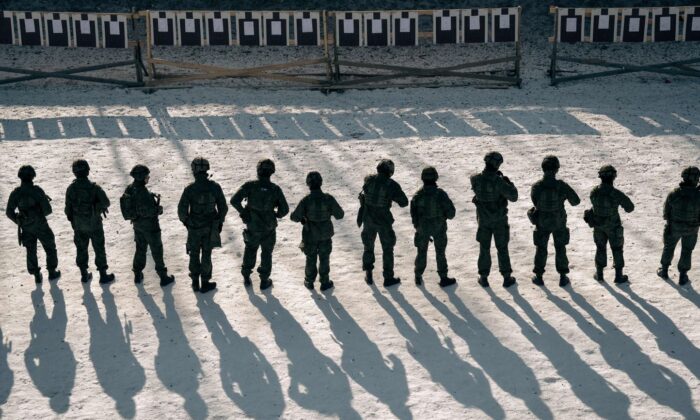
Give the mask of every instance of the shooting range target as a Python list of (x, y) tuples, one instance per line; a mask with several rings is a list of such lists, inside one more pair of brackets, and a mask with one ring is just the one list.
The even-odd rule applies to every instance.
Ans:
[(179, 39), (177, 45), (186, 46), (200, 46), (204, 44), (204, 33), (202, 20), (203, 16), (203, 12), (179, 11), (176, 15), (178, 25)]
[(2, 11), (0, 14), (0, 44), (4, 44), (13, 45), (15, 41), (14, 33), (14, 29), (13, 16), (12, 12), (6, 11)]
[(157, 46), (175, 46), (177, 41), (175, 22), (176, 18), (175, 12), (169, 11), (155, 11), (150, 12), (152, 37), (152, 45)]
[(647, 20), (649, 12), (648, 8), (630, 8), (626, 9), (622, 9), (622, 27), (621, 42), (646, 42), (647, 24)]
[(618, 9), (614, 8), (603, 8), (599, 9), (591, 9), (591, 24), (590, 33), (592, 42), (615, 42), (618, 40), (617, 35), (617, 21)]
[(484, 43), (488, 42), (488, 9), (467, 9), (462, 10), (463, 24), (463, 43)]
[(46, 40), (46, 46), (60, 46), (65, 47), (72, 46), (72, 40), (69, 22), (69, 15), (65, 13), (44, 12), (44, 20)]
[(27, 46), (38, 46), (43, 45), (43, 27), (41, 23), (41, 12), (15, 12), (15, 18), (16, 16), (19, 30), (19, 44)]
[(584, 25), (585, 9), (581, 8), (564, 8), (558, 10), (557, 38), (559, 42), (572, 43), (582, 42), (584, 38)]
[(390, 12), (368, 12), (364, 14), (364, 34), (366, 42), (365, 43), (366, 46), (388, 46), (390, 39), (389, 33), (390, 33)]
[(262, 12), (254, 12), (248, 11), (246, 12), (241, 12), (236, 14), (237, 18), (237, 35), (238, 45), (245, 46), (261, 46), (263, 41), (262, 32), (262, 27), (261, 23), (262, 19)]
[(674, 7), (671, 8), (665, 7), (663, 8), (656, 8), (652, 9), (652, 24), (653, 28), (652, 33), (652, 42), (662, 42), (677, 41), (679, 38), (679, 9)]
[(204, 15), (207, 36), (206, 41), (207, 45), (231, 45), (231, 17), (230, 12), (217, 11), (215, 12), (206, 12)]
[(317, 46), (321, 44), (320, 35), (320, 12), (294, 12), (294, 32), (296, 43), (296, 45), (305, 46)]
[(493, 42), (514, 42), (518, 41), (519, 23), (519, 17), (518, 8), (514, 7), (510, 8), (500, 8), (492, 9), (492, 36)]
[(284, 46), (289, 45), (289, 12), (265, 12), (263, 15), (264, 26), (263, 37), (263, 45), (280, 46)]
[(392, 33), (393, 41), (392, 45), (401, 46), (414, 46), (418, 45), (418, 16), (417, 12), (411, 11), (397, 11), (392, 13), (393, 29)]
[(81, 47), (88, 47), (95, 48), (99, 47), (98, 38), (98, 33), (97, 14), (72, 14), (73, 29), (74, 35), (74, 46)]
[(128, 37), (127, 16), (120, 14), (111, 14), (102, 16), (102, 28), (103, 44), (104, 48), (128, 48)]
[(459, 31), (459, 10), (433, 10), (433, 42), (436, 44), (453, 44), (459, 41), (458, 35)]
[(685, 10), (685, 41), (700, 41), (700, 7), (687, 7)]
[(363, 37), (361, 35), (361, 22), (362, 14), (355, 12), (335, 12), (336, 20), (336, 44), (339, 46), (361, 46)]

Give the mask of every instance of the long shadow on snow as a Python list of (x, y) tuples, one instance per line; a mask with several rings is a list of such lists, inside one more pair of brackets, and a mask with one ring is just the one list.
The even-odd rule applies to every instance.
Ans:
[(184, 409), (191, 418), (206, 418), (208, 414), (208, 408), (198, 392), (199, 379), (202, 374), (202, 369), (199, 359), (190, 346), (186, 336), (179, 316), (176, 310), (171, 286), (163, 289), (163, 300), (165, 307), (164, 313), (156, 303), (152, 296), (147, 293), (142, 285), (138, 285), (138, 296), (145, 308), (151, 316), (158, 340), (158, 348), (154, 363), (157, 376), (167, 389), (181, 396), (184, 400)]
[(585, 298), (567, 287), (566, 291), (571, 295), (573, 302), (589, 315), (597, 326), (591, 323), (577, 310), (569, 303), (545, 290), (548, 298), (564, 313), (570, 316), (590, 339), (599, 344), (601, 354), (610, 367), (625, 373), (640, 390), (659, 403), (672, 409), (687, 418), (696, 418), (700, 415), (694, 407), (689, 386), (684, 380), (668, 368), (655, 363), (646, 355), (635, 341), (621, 331), (594, 308)]
[(288, 368), (290, 380), (289, 397), (302, 407), (313, 410), (325, 415), (336, 415), (342, 419), (359, 419), (360, 415), (351, 407), (352, 393), (347, 376), (331, 359), (324, 355), (316, 348), (311, 339), (302, 327), (271, 293), (267, 293), (265, 300), (255, 294), (251, 289), (247, 288), (249, 298), (251, 302), (269, 322), (277, 344), (286, 354), (289, 360)]
[(108, 286), (103, 286), (102, 300), (105, 307), (105, 315), (103, 319), (94, 296), (91, 291), (90, 283), (83, 284), (84, 291), (83, 303), (87, 311), (91, 337), (90, 346), (90, 356), (97, 374), (97, 378), (105, 393), (115, 401), (117, 411), (122, 417), (131, 418), (136, 417), (136, 405), (133, 397), (139, 393), (145, 384), (146, 379), (144, 370), (132, 352), (129, 336), (132, 332), (130, 323), (126, 318), (124, 327), (119, 318), (114, 297)]
[(47, 315), (44, 300), (44, 293), (40, 285), (31, 293), (31, 297), (35, 313), (30, 325), (31, 340), (29, 346), (24, 354), (25, 364), (30, 377), (41, 394), (49, 398), (50, 407), (57, 413), (64, 413), (68, 411), (70, 404), (70, 396), (75, 382), (76, 370), (76, 361), (69, 344), (65, 339), (67, 320), (66, 308), (63, 293), (58, 287), (55, 282), (51, 282), (50, 294), (54, 304), (51, 319)]
[(399, 358), (395, 354), (390, 354), (385, 358), (377, 346), (347, 312), (340, 302), (332, 295), (328, 295), (325, 299), (317, 295), (312, 298), (328, 320), (335, 339), (341, 346), (343, 350), (341, 366), (346, 373), (357, 383), (388, 406), (396, 417), (402, 419), (410, 419), (414, 417), (406, 405), (409, 393), (405, 369)]
[[(7, 402), (14, 383), (14, 374), (8, 363), (8, 356), (12, 350), (12, 342), (8, 340), (6, 342), (3, 338), (3, 333), (0, 327), (0, 378), (4, 378), (0, 382), (0, 407)], [(2, 416), (2, 411), (0, 408), (0, 416)]]
[(197, 295), (197, 305), (204, 321), (220, 354), (220, 374), (222, 387), (227, 396), (249, 417), (258, 418), (277, 418), (281, 416), (285, 407), (284, 398), (278, 376), (272, 366), (256, 345), (246, 337), (241, 337), (232, 327), (226, 315), (219, 305), (214, 300), (215, 294)]
[(488, 416), (495, 419), (505, 419), (505, 411), (495, 399), (491, 391), (490, 384), (481, 369), (473, 366), (458, 355), (455, 350), (452, 342), (448, 337), (444, 338), (444, 345), (437, 333), (423, 317), (409, 304), (398, 290), (389, 289), (393, 300), (405, 311), (415, 327), (410, 324), (401, 314), (391, 301), (380, 292), (377, 287), (372, 286), (373, 296), (381, 307), (389, 314), (398, 330), (407, 341), (407, 350), (430, 374), (432, 380), (440, 385), (458, 402), (467, 408), (474, 407), (482, 411)]
[(541, 392), (538, 381), (533, 372), (517, 354), (503, 345), (467, 308), (462, 301), (455, 293), (455, 288), (448, 288), (446, 292), (451, 302), (460, 314), (461, 318), (450, 311), (447, 306), (422, 287), (421, 291), (427, 300), (449, 321), (451, 329), (464, 340), (469, 347), (471, 356), (484, 370), (486, 374), (496, 382), (498, 386), (516, 398), (521, 399), (535, 416), (541, 419), (552, 419), (553, 415), (549, 408), (540, 398)]

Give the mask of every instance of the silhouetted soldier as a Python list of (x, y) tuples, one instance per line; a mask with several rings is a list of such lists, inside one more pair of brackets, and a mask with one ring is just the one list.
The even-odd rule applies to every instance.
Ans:
[(143, 270), (146, 264), (146, 256), (149, 246), (156, 270), (160, 278), (160, 286), (166, 286), (174, 281), (174, 276), (169, 276), (163, 258), (163, 247), (159, 222), (159, 215), (163, 214), (163, 208), (160, 204), (160, 195), (151, 193), (146, 187), (150, 178), (150, 169), (143, 165), (135, 165), (130, 173), (134, 180), (126, 189), (120, 200), (120, 206), (122, 214), (125, 220), (130, 220), (133, 226), (136, 247), (133, 262), (134, 282), (139, 285), (143, 280)]
[(223, 191), (217, 183), (209, 179), (208, 171), (210, 167), (209, 162), (201, 157), (196, 157), (191, 164), (192, 172), (196, 180), (185, 188), (178, 204), (178, 217), (188, 230), (187, 244), (186, 248), (190, 258), (189, 269), (193, 290), (205, 293), (216, 288), (216, 282), (211, 282), (212, 274), (212, 267), (211, 256), (213, 248), (221, 247), (221, 240), (220, 235), (228, 209)]
[(396, 241), (395, 233), (392, 226), (394, 221), (391, 211), (392, 202), (396, 202), (401, 207), (405, 207), (409, 204), (408, 199), (398, 183), (391, 178), (394, 173), (394, 163), (388, 159), (382, 159), (377, 166), (377, 174), (367, 176), (359, 196), (360, 204), (360, 209), (357, 220), (359, 226), (363, 227), (361, 236), (364, 247), (363, 258), (363, 269), (366, 273), (365, 280), (367, 284), (373, 284), (373, 271), (375, 261), (374, 248), (376, 237), (379, 236), (383, 253), (383, 268), (384, 286), (388, 287), (400, 283), (400, 278), (394, 276), (394, 255), (393, 251)]
[[(246, 227), (243, 232), (245, 247), (241, 272), (244, 279), (244, 286), (251, 285), (250, 275), (256, 263), (258, 249), (261, 248), (261, 262), (257, 270), (260, 277), (260, 289), (264, 290), (272, 286), (272, 282), (270, 278), (272, 266), (272, 255), (276, 241), (276, 235), (277, 219), (283, 218), (289, 211), (288, 204), (280, 187), (271, 182), (270, 178), (275, 172), (275, 163), (269, 159), (259, 161), (256, 168), (258, 179), (244, 183), (230, 200), (231, 205), (237, 210)], [(246, 202), (245, 208), (242, 203), (245, 198)]]
[(74, 240), (77, 252), (76, 263), (80, 270), (82, 282), (87, 282), (92, 278), (92, 274), (88, 271), (88, 246), (91, 242), (95, 255), (95, 264), (100, 274), (99, 282), (103, 284), (108, 283), (114, 280), (114, 275), (107, 272), (108, 266), (106, 257), (104, 232), (102, 220), (107, 215), (110, 201), (101, 187), (88, 179), (90, 168), (87, 161), (80, 159), (73, 162), (72, 170), (76, 178), (68, 188), (66, 193), (65, 208), (65, 213), (74, 230)]
[(489, 287), (488, 277), (491, 267), (490, 247), (492, 238), (494, 239), (498, 257), (499, 269), (504, 279), (503, 286), (508, 287), (515, 283), (516, 279), (511, 276), (512, 270), (508, 250), (508, 244), (510, 240), (507, 210), (508, 201), (515, 202), (518, 197), (518, 192), (514, 184), (498, 170), (504, 160), (499, 152), (490, 152), (484, 157), (485, 167), (481, 173), (472, 175), (470, 179), (472, 189), (475, 195), (472, 201), (476, 206), (478, 227), (476, 238), (480, 245), (480, 249), (478, 262), (479, 278), (478, 283), (483, 287)]
[(40, 187), (33, 184), (36, 173), (32, 166), (21, 166), (18, 172), (18, 176), (21, 180), (21, 186), (14, 189), (9, 197), (6, 209), (6, 214), (8, 218), (18, 225), (18, 237), (19, 245), (26, 247), (26, 263), (29, 274), (33, 275), (36, 283), (41, 283), (43, 279), (37, 256), (37, 241), (41, 242), (43, 248), (46, 254), (46, 263), (50, 281), (59, 278), (61, 273), (57, 270), (58, 260), (54, 234), (48, 224), (46, 217), (52, 213), (51, 200)]
[[(313, 289), (316, 276), (320, 274), (321, 292), (330, 288), (335, 284), (329, 277), (330, 268), (329, 259), (332, 249), (332, 238), (334, 234), (333, 224), (330, 217), (341, 220), (344, 216), (344, 212), (333, 196), (321, 191), (323, 180), (320, 172), (312, 171), (306, 176), (306, 183), (310, 190), (309, 194), (302, 199), (290, 216), (291, 221), (302, 223), (302, 241), (300, 247), (306, 256), (305, 275), (304, 285), (309, 289)], [(317, 268), (317, 258), (319, 262)]]
[(414, 241), (417, 251), (415, 262), (415, 285), (422, 285), (423, 281), (422, 276), (425, 270), (429, 241), (434, 243), (438, 273), (440, 278), (439, 286), (444, 287), (457, 283), (455, 279), (448, 277), (448, 266), (445, 253), (447, 244), (447, 220), (454, 218), (456, 211), (453, 203), (446, 192), (437, 186), (437, 181), (439, 177), (437, 170), (433, 167), (427, 167), (422, 170), (421, 176), (424, 186), (416, 192), (410, 203), (410, 211), (413, 224), (416, 230)]
[(600, 282), (604, 282), (604, 269), (607, 265), (607, 246), (609, 242), (612, 253), (615, 270), (615, 283), (623, 283), (628, 281), (628, 277), (623, 274), (624, 262), (623, 250), (624, 240), (624, 231), (618, 209), (622, 207), (628, 214), (634, 210), (634, 205), (628, 196), (613, 186), (618, 173), (612, 165), (605, 165), (599, 169), (600, 185), (594, 187), (590, 194), (592, 210), (587, 210), (584, 219), (594, 229), (593, 234), (596, 247), (595, 263), (596, 269), (595, 279)]
[(660, 277), (668, 280), (668, 268), (672, 261), (676, 245), (681, 241), (681, 254), (678, 262), (679, 284), (683, 285), (689, 282), (688, 272), (691, 268), (691, 262), (692, 252), (697, 242), (700, 223), (700, 192), (698, 185), (700, 178), (700, 169), (694, 166), (685, 168), (682, 172), (682, 181), (679, 186), (670, 193), (665, 201), (663, 215), (667, 222), (664, 230), (663, 241), (664, 245), (661, 260), (661, 265), (657, 272)]
[(537, 285), (544, 285), (543, 278), (548, 252), (547, 248), (550, 236), (553, 236), (556, 256), (556, 269), (560, 276), (559, 286), (563, 287), (569, 284), (569, 263), (566, 253), (566, 247), (570, 239), (570, 233), (567, 227), (567, 213), (564, 205), (567, 200), (571, 206), (576, 206), (580, 203), (580, 199), (576, 192), (565, 182), (555, 178), (560, 166), (559, 159), (555, 156), (549, 155), (544, 158), (541, 165), (544, 174), (543, 178), (535, 183), (531, 190), (531, 197), (534, 207), (528, 212), (528, 216), (536, 228), (533, 234), (533, 241), (536, 248), (532, 282)]

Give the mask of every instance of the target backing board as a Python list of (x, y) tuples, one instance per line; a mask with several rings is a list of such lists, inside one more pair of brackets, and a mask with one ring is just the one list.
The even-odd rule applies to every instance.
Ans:
[(45, 46), (58, 46), (67, 47), (73, 45), (70, 27), (70, 16), (68, 13), (50, 12), (43, 12), (44, 22)]
[(392, 37), (393, 38), (392, 45), (401, 46), (418, 46), (418, 14), (414, 11), (395, 11), (391, 13), (391, 18), (393, 26)]
[(618, 9), (614, 8), (601, 8), (597, 9), (591, 9), (591, 15), (590, 36), (591, 42), (602, 42), (606, 43), (617, 42), (619, 39), (617, 35)]
[(98, 16), (95, 14), (79, 13), (71, 14), (74, 37), (73, 36), (74, 42), (73, 46), (80, 47), (88, 47), (95, 48), (99, 47), (98, 26)]
[(649, 9), (645, 8), (626, 8), (622, 10), (622, 19), (621, 42), (646, 42), (646, 38), (648, 21)]
[(373, 12), (367, 12), (363, 14), (364, 24), (364, 30), (365, 46), (388, 46), (390, 43), (390, 12), (383, 12), (375, 11)]
[(460, 41), (459, 33), (460, 15), (460, 11), (457, 9), (450, 9), (446, 10), (433, 10), (433, 43), (438, 44), (454, 44)]
[(44, 37), (42, 21), (42, 17), (40, 12), (14, 12), (17, 21), (19, 37), (19, 45), (32, 46), (39, 46), (44, 45)]
[(679, 28), (680, 9), (676, 7), (665, 7), (661, 8), (652, 8), (652, 42), (662, 42), (677, 41), (680, 39)]
[(336, 45), (341, 46), (363, 46), (362, 25), (362, 14), (358, 12), (335, 12), (335, 31)]
[(157, 46), (175, 46), (177, 42), (176, 17), (176, 13), (172, 11), (150, 11), (151, 27), (151, 35), (152, 45)]
[(108, 15), (102, 15), (101, 20), (103, 47), (106, 48), (128, 48), (128, 36), (127, 15), (121, 14), (110, 14)]
[(0, 11), (0, 44), (14, 45), (15, 41), (15, 35), (14, 26), (13, 13), (9, 11)]
[(236, 12), (237, 29), (236, 34), (238, 45), (243, 46), (261, 46), (263, 41), (262, 28), (262, 12), (244, 11), (246, 12)]
[(204, 15), (206, 39), (205, 40), (205, 45), (210, 45), (214, 46), (219, 45), (223, 45), (227, 46), (232, 44), (231, 27), (231, 13), (227, 11), (216, 11), (214, 12), (205, 12)]
[(491, 29), (493, 42), (517, 42), (519, 34), (519, 10), (516, 6), (509, 8), (497, 8), (491, 9), (492, 19)]
[(178, 11), (176, 14), (176, 18), (179, 36), (176, 45), (181, 46), (200, 46), (204, 44), (204, 36), (203, 13), (195, 11)]
[(557, 41), (565, 43), (574, 43), (583, 42), (584, 38), (584, 31), (585, 15), (586, 9), (582, 8), (559, 8), (557, 14), (558, 18), (557, 29)]
[(264, 12), (263, 15), (264, 28), (263, 33), (263, 45), (278, 46), (286, 46), (290, 44), (289, 31), (289, 12)]
[(684, 41), (700, 41), (700, 7), (692, 6), (694, 7), (685, 7), (685, 20)]
[(321, 21), (319, 12), (294, 12), (294, 38), (297, 46), (317, 46), (321, 45), (320, 26)]
[(465, 9), (461, 11), (462, 21), (462, 42), (467, 43), (484, 43), (488, 42), (488, 15), (489, 9)]

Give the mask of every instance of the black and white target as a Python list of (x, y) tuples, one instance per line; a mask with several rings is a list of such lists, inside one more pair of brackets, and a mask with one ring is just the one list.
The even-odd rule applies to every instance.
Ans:
[(418, 45), (418, 14), (414, 11), (398, 11), (392, 12), (393, 32), (392, 30), (393, 40), (393, 45), (400, 46), (414, 46)]
[(488, 9), (467, 9), (462, 10), (463, 30), (463, 43), (486, 43), (488, 40)]
[(70, 18), (68, 14), (63, 13), (45, 12), (44, 17), (46, 44), (48, 46), (58, 46), (65, 47), (72, 46), (72, 40), (69, 22)]
[(591, 19), (590, 32), (591, 42), (598, 42), (609, 43), (617, 41), (617, 23), (618, 9), (614, 8), (591, 9)]
[(241, 12), (237, 14), (237, 36), (238, 44), (242, 46), (258, 46), (262, 45), (262, 13), (258, 12)]
[(43, 45), (43, 27), (41, 23), (41, 13), (37, 12), (15, 12), (19, 31), (19, 44), (27, 46), (38, 46)]
[(11, 45), (15, 43), (13, 13), (5, 10), (0, 13), (0, 44), (6, 44)]
[(284, 46), (289, 45), (289, 12), (265, 12), (263, 15), (264, 26), (263, 37), (263, 45), (278, 46)]
[(204, 14), (205, 24), (207, 36), (206, 41), (208, 45), (216, 46), (219, 45), (231, 45), (231, 17), (230, 12), (220, 11), (214, 12), (207, 12)]
[(128, 48), (128, 38), (127, 15), (119, 14), (102, 15), (102, 28), (103, 44), (104, 48)]
[(362, 44), (361, 24), (362, 14), (355, 12), (336, 12), (336, 44), (339, 46), (361, 46)]
[(652, 42), (662, 42), (679, 41), (679, 15), (680, 9), (675, 7), (665, 7), (661, 8), (656, 8), (652, 9)]
[(687, 7), (685, 10), (685, 41), (700, 41), (700, 7)]
[(177, 37), (175, 19), (176, 17), (175, 12), (169, 11), (155, 11), (150, 13), (152, 33), (152, 44), (155, 46), (175, 46), (177, 42)]
[(73, 14), (72, 17), (74, 37), (74, 45), (78, 47), (87, 47), (96, 48), (99, 46), (98, 27), (98, 18), (96, 14)]
[(514, 7), (512, 8), (502, 8), (492, 9), (492, 18), (493, 22), (492, 27), (492, 36), (493, 42), (515, 42), (518, 40), (519, 28), (519, 15), (518, 8)]
[(649, 10), (646, 8), (630, 8), (622, 10), (622, 23), (621, 42), (646, 42), (646, 38), (648, 18)]
[(436, 44), (456, 44), (459, 40), (459, 10), (451, 9), (453, 10), (433, 10), (433, 42)]
[(390, 13), (386, 12), (368, 12), (364, 14), (365, 45), (370, 46), (388, 46), (390, 41)]
[(584, 27), (585, 9), (579, 8), (560, 8), (558, 11), (558, 19), (559, 17), (557, 28), (558, 29), (557, 38), (559, 42), (568, 43), (576, 43), (584, 41)]
[(321, 44), (320, 31), (320, 12), (295, 12), (294, 17), (294, 30), (296, 45), (305, 46), (317, 46)]
[(177, 12), (176, 16), (178, 25), (179, 39), (178, 45), (185, 46), (201, 46), (204, 42), (204, 32), (202, 20), (203, 16), (202, 12), (186, 11)]

